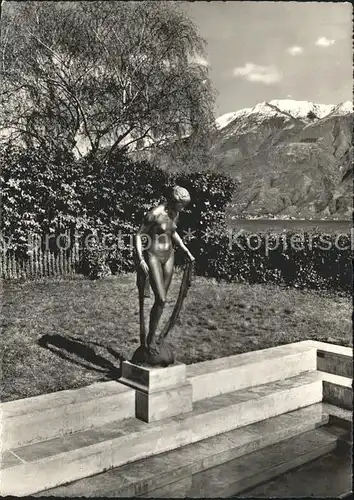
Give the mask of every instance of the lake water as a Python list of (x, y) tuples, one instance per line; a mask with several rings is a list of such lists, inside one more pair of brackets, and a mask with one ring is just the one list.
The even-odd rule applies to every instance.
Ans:
[(249, 220), (241, 219), (233, 219), (229, 218), (228, 221), (229, 226), (234, 229), (243, 229), (247, 231), (255, 232), (259, 231), (266, 232), (270, 230), (281, 231), (285, 229), (296, 231), (302, 230), (312, 231), (316, 230), (322, 233), (349, 233), (353, 226), (352, 221), (348, 220), (290, 220), (268, 219)]

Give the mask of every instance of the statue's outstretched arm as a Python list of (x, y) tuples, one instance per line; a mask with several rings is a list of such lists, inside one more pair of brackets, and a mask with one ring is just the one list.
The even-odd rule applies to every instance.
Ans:
[(186, 254), (189, 259), (189, 260), (194, 261), (195, 259), (185, 244), (184, 244), (182, 239), (177, 232), (176, 230), (172, 235), (172, 239), (173, 241), (176, 245), (178, 247)]

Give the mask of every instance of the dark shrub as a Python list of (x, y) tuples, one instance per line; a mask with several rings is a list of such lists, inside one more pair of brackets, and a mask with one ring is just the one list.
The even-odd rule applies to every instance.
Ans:
[[(276, 236), (260, 234), (260, 245), (257, 250), (257, 241), (247, 245), (249, 234), (243, 234), (233, 241), (225, 219), (225, 209), (236, 189), (236, 183), (226, 175), (206, 171), (194, 173), (170, 174), (145, 162), (134, 162), (120, 151), (106, 161), (84, 159), (77, 161), (70, 153), (62, 151), (45, 155), (37, 148), (24, 150), (17, 147), (2, 147), (0, 154), (1, 180), (1, 229), (3, 241), (10, 242), (9, 251), (14, 252), (18, 259), (26, 259), (30, 235), (40, 238), (66, 233), (78, 236), (82, 251), (78, 271), (94, 279), (113, 273), (134, 271), (134, 236), (145, 212), (162, 201), (173, 184), (178, 184), (188, 189), (191, 195), (191, 203), (180, 217), (179, 232), (196, 258), (196, 272), (201, 275), (229, 281), (245, 281), (253, 283), (275, 282), (297, 287), (318, 289), (325, 288), (350, 291), (352, 286), (350, 235), (341, 240), (341, 246), (350, 246), (345, 250), (334, 246), (335, 234), (331, 235), (330, 250), (321, 249), (321, 235), (304, 235), (303, 249), (298, 250), (290, 245), (291, 231), (284, 235), (286, 246), (280, 245), (266, 254), (266, 240)], [(176, 263), (180, 265), (185, 261), (182, 252), (177, 252)], [(50, 238), (50, 247), (56, 252), (55, 238)]]

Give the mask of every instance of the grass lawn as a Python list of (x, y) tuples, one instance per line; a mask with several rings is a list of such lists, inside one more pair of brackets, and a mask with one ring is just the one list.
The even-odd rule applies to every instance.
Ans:
[[(138, 305), (135, 275), (125, 275), (94, 282), (83, 279), (67, 281), (49, 280), (21, 283), (4, 283), (2, 292), (3, 296), (2, 320), (3, 326), (0, 342), (0, 351), (2, 355), (1, 400), (8, 401), (59, 390), (81, 387), (97, 381), (110, 380), (118, 377), (121, 357), (129, 359), (139, 344)], [(214, 280), (197, 277), (194, 281), (183, 306), (179, 321), (169, 338), (180, 361), (188, 364), (307, 339), (313, 339), (352, 346), (351, 298), (339, 295), (280, 288), (276, 285), (218, 284)], [(178, 294), (180, 276), (175, 274), (162, 320), (163, 324), (171, 312)], [(147, 307), (151, 307), (152, 299), (146, 299)]]

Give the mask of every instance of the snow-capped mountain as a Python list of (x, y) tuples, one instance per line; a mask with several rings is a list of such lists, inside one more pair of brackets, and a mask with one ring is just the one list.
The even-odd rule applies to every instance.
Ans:
[[(239, 116), (239, 112), (231, 112), (222, 115), (215, 120), (217, 121), (215, 121), (217, 129), (219, 129), (219, 130), (225, 127), (226, 126), (238, 116)], [(245, 108), (250, 110), (252, 108)], [(246, 109), (242, 110), (240, 111), (246, 111), (244, 110)]]
[(336, 105), (316, 104), (308, 101), (273, 100), (268, 102), (262, 102), (251, 108), (247, 108), (223, 115), (216, 120), (216, 130), (214, 134), (212, 147), (217, 168), (235, 178), (239, 184), (239, 190), (235, 195), (233, 210), (234, 214), (248, 217), (273, 215), (277, 217), (324, 218), (351, 218), (352, 208), (352, 160), (353, 152), (352, 129), (353, 111), (351, 102), (346, 102)]
[(244, 118), (253, 115), (275, 116), (284, 115), (302, 120), (306, 120), (310, 112), (318, 119), (323, 118), (331, 114), (345, 114), (353, 112), (353, 102), (347, 101), (337, 105), (319, 104), (313, 103), (309, 101), (281, 100), (274, 99), (268, 102), (265, 101), (258, 104), (252, 108), (244, 108), (235, 112), (226, 113), (216, 119), (216, 126), (219, 131), (238, 118)]

